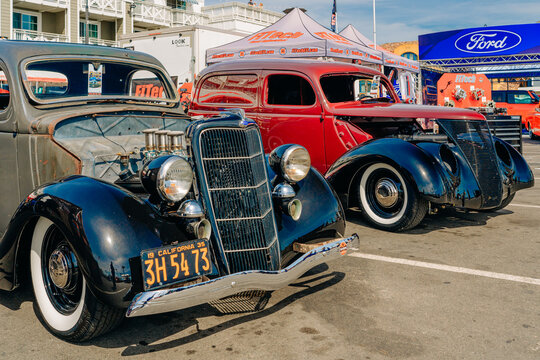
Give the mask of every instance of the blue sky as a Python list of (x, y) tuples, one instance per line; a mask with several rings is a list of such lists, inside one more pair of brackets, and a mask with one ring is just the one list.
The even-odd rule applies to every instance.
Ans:
[[(540, 21), (540, 0), (473, 0), (469, 1), (459, 0), (433, 1), (425, 0), (376, 0), (377, 43), (381, 44), (388, 42), (417, 40), (418, 35), (427, 33), (472, 27), (532, 23)], [(337, 0), (338, 18), (338, 27), (341, 31), (347, 24), (352, 24), (369, 38), (373, 38), (372, 5), (372, 0)], [(305, 8), (308, 14), (324, 26), (329, 27), (333, 0), (299, 0), (295, 1), (275, 0), (257, 0), (256, 3), (262, 2), (265, 8), (280, 12), (284, 9), (292, 6)], [(205, 5), (228, 2), (227, 0), (205, 0)]]

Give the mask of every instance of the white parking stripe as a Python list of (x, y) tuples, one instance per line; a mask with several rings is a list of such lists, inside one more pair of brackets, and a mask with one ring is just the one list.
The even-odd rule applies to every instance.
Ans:
[(513, 206), (521, 207), (536, 208), (540, 208), (540, 206), (538, 205), (534, 205), (520, 204), (516, 204), (512, 203), (508, 205)]
[(353, 252), (348, 254), (350, 256), (367, 259), (387, 262), (419, 267), (439, 270), (485, 277), (504, 280), (536, 285), (540, 285), (540, 279), (512, 275), (479, 270), (467, 268), (417, 261), (383, 256), (356, 252)]

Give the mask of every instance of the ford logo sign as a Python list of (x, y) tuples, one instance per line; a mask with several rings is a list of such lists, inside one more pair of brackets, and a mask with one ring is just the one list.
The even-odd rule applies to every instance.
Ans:
[(516, 33), (504, 30), (481, 30), (466, 34), (458, 38), (455, 42), (455, 47), (463, 52), (472, 53), (494, 53), (508, 50), (515, 47), (521, 43), (521, 37)]

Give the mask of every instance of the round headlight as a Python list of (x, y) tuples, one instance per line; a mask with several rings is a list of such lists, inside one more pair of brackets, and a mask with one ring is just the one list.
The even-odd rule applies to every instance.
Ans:
[(286, 150), (281, 159), (281, 167), (283, 175), (285, 179), (291, 182), (298, 182), (306, 177), (310, 169), (311, 164), (309, 152), (303, 147), (299, 145), (292, 145)]
[(181, 157), (177, 156), (171, 156), (160, 167), (157, 177), (157, 189), (160, 196), (164, 201), (177, 202), (184, 198), (191, 188), (193, 180), (193, 172), (191, 166), (188, 161)]

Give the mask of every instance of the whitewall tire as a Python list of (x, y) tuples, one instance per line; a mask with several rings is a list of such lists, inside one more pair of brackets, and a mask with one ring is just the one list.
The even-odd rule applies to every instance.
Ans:
[(30, 248), (30, 271), (35, 300), (36, 312), (43, 324), (54, 334), (66, 340), (73, 341), (84, 341), (92, 338), (110, 329), (120, 321), (123, 313), (121, 310), (112, 308), (95, 298), (88, 288), (86, 280), (78, 266), (76, 256), (61, 230), (48, 218), (40, 217), (35, 225)]
[(358, 196), (358, 202), (365, 219), (374, 226), (378, 228), (390, 231), (403, 231), (414, 227), (419, 224), (426, 214), (428, 205), (427, 201), (419, 196), (414, 186), (394, 167), (388, 163), (380, 162), (369, 165), (363, 172), (357, 184)]

